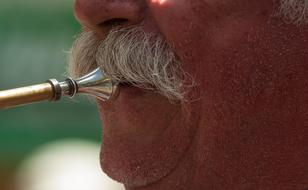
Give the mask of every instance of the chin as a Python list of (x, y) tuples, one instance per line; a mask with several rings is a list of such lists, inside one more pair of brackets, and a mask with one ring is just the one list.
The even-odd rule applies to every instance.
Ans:
[(192, 139), (192, 131), (189, 111), (183, 108), (183, 104), (172, 104), (167, 99), (160, 95), (155, 93), (146, 91), (133, 87), (127, 87), (120, 90), (118, 98), (111, 102), (104, 102), (98, 101), (98, 105), (102, 122), (103, 133), (102, 138), (102, 144), (100, 158), (102, 168), (105, 173), (115, 180), (123, 184), (127, 187), (137, 187), (146, 186), (162, 179), (178, 166), (189, 146)]

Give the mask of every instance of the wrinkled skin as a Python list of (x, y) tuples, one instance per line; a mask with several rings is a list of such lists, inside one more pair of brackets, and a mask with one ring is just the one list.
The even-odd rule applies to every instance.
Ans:
[(108, 22), (112, 19), (121, 18), (126, 20), (117, 24), (123, 27), (142, 24), (145, 31), (163, 35), (183, 62), (184, 70), (194, 76), (198, 85), (187, 96), (190, 101), (174, 104), (158, 94), (131, 87), (122, 88), (118, 99), (111, 102), (98, 102), (103, 124), (103, 138), (101, 160), (103, 170), (112, 178), (122, 183), (130, 190), (208, 189), (213, 190), (229, 189), (240, 190), (266, 189), (275, 190), (303, 190), (308, 188), (308, 73), (308, 29), (304, 26), (299, 28), (272, 16), (275, 6), (271, 0), (168, 0), (163, 1), (145, 0), (76, 0), (75, 11), (77, 18), (83, 26), (96, 32), (98, 36), (105, 36), (112, 27)]

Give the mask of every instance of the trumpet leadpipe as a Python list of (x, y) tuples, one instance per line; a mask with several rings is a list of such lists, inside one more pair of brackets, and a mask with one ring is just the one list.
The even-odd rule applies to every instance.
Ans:
[(25, 87), (8, 90), (4, 91), (0, 91), (0, 108), (3, 109), (14, 107), (18, 105), (23, 105), (31, 103), (38, 102), (46, 100), (52, 100), (54, 96), (53, 88), (51, 84), (49, 83), (44, 83), (42, 84), (41, 84)]
[(80, 78), (76, 79), (68, 78), (63, 82), (59, 82), (55, 79), (50, 79), (45, 83), (40, 84), (36, 85), (13, 89), (2, 91), (0, 91), (0, 109), (5, 109), (37, 102), (46, 101), (56, 101), (60, 100), (63, 96), (67, 96), (72, 98), (78, 93), (89, 95), (101, 100), (107, 101), (116, 96), (117, 89), (117, 85), (110, 79), (106, 77), (102, 71), (98, 68), (92, 72)]

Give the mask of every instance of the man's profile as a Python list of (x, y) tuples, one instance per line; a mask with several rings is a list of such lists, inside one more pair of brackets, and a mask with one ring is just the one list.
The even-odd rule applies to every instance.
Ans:
[(104, 171), (112, 178), (124, 184), (127, 190), (168, 190), (172, 189), (211, 190), (231, 189), (238, 190), (302, 190), (308, 187), (308, 22), (308, 0), (302, 0), (131, 0), (76, 0), (75, 14), (84, 29), (72, 48), (70, 70), (74, 77), (80, 76), (99, 66), (114, 80), (120, 83), (120, 92), (118, 98), (110, 102), (97, 101), (103, 123), (103, 139), (101, 153), (101, 164)]

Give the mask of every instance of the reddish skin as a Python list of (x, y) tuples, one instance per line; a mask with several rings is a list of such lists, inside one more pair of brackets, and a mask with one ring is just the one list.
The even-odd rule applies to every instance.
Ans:
[(172, 46), (183, 62), (184, 69), (195, 77), (199, 85), (188, 95), (188, 99), (201, 98), (197, 101), (172, 105), (162, 96), (135, 88), (123, 88), (118, 99), (110, 103), (98, 102), (103, 122), (103, 145), (101, 159), (103, 169), (111, 177), (125, 184), (127, 189), (134, 190), (207, 189), (212, 190), (230, 189), (239, 190), (258, 190), (303, 190), (308, 187), (308, 43), (308, 28), (303, 26), (300, 30), (292, 25), (283, 24), (281, 20), (271, 17), (274, 6), (270, 0), (167, 0), (162, 5), (149, 0), (76, 0), (76, 17), (85, 26), (95, 31), (101, 36), (105, 36), (111, 28), (101, 24), (113, 18), (124, 18), (128, 20), (123, 26), (143, 24), (145, 31), (162, 34)]

